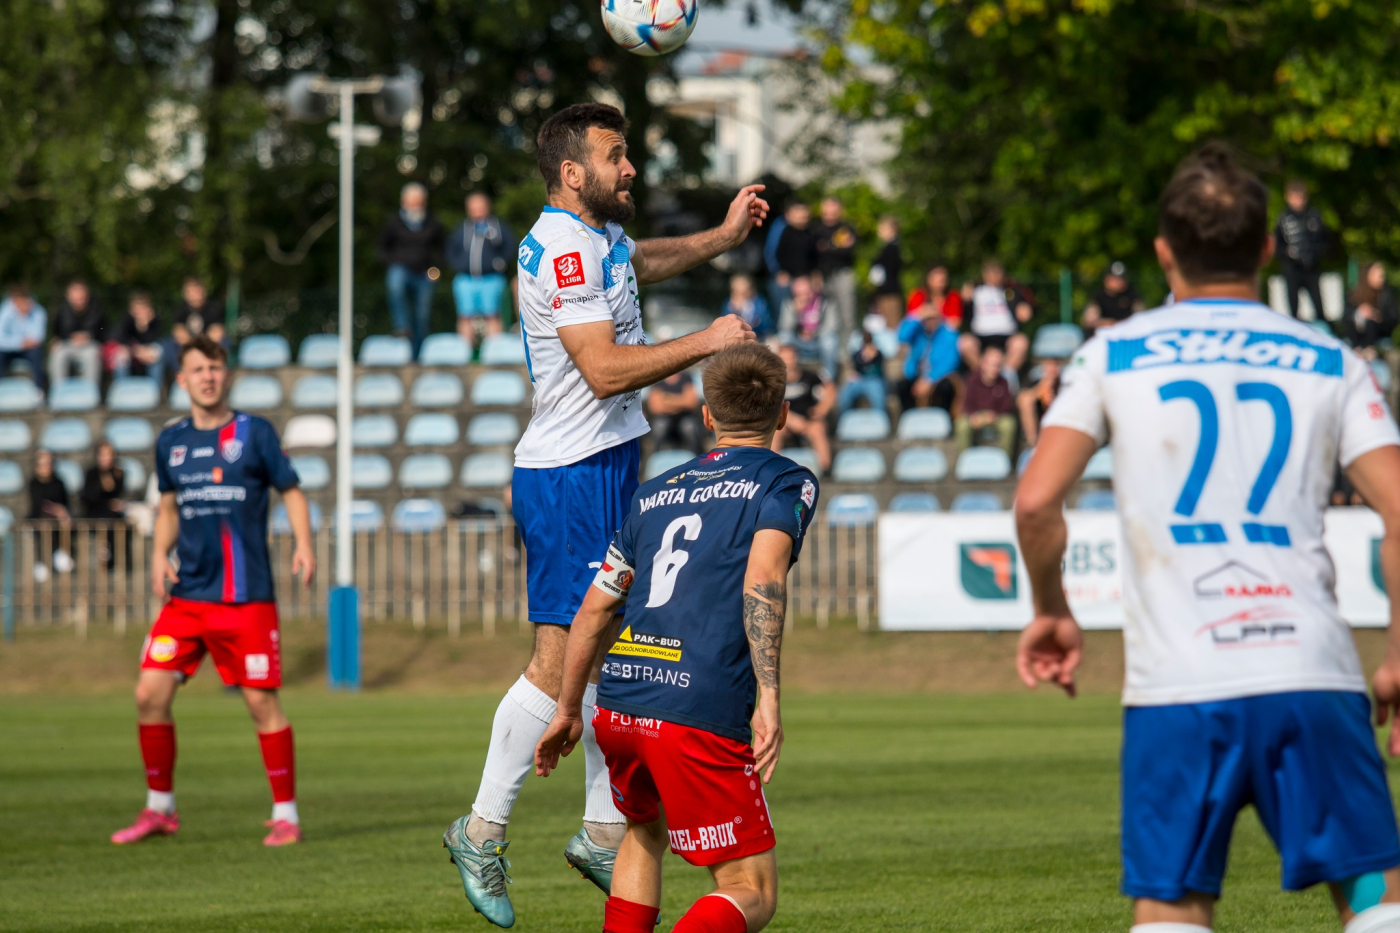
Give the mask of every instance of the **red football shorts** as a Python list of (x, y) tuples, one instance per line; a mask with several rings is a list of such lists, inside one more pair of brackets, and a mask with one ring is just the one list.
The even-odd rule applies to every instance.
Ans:
[(597, 740), (607, 762), (614, 800), (620, 811), (635, 823), (651, 823), (660, 818), (664, 809), (671, 850), (693, 865), (708, 866), (767, 851), (776, 845), (768, 807), (755, 769), (752, 746), (701, 729), (613, 712), (598, 706), (593, 719)]
[(141, 669), (177, 670), (187, 679), (196, 672), (206, 652), (210, 654), (224, 684), (269, 689), (279, 688), (281, 683), (278, 617), (275, 603), (224, 604), (172, 598), (164, 607), (146, 639), (142, 654)]

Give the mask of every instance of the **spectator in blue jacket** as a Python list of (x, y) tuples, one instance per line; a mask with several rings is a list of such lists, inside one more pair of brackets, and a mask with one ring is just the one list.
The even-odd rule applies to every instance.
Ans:
[(899, 341), (908, 348), (903, 377), (897, 385), (902, 411), (917, 407), (939, 407), (952, 412), (959, 393), (960, 381), (957, 371), (961, 361), (958, 332), (947, 325), (937, 304), (931, 302), (922, 305), (920, 317), (907, 318), (901, 323), (898, 333)]
[(810, 226), (811, 210), (807, 204), (795, 200), (787, 205), (783, 216), (775, 221), (765, 242), (764, 261), (770, 275), (769, 301), (772, 308), (780, 308), (790, 298), (792, 281), (797, 278), (810, 276), (818, 270), (817, 236)]
[(47, 381), (44, 366), (44, 349), (47, 327), (47, 316), (45, 308), (36, 302), (26, 286), (14, 285), (9, 289), (7, 298), (0, 305), (0, 376), (4, 375), (15, 360), (27, 361), (34, 382), (41, 391), (47, 391)]
[(446, 240), (445, 251), (447, 262), (456, 272), (452, 285), (458, 318), (458, 331), (465, 339), (472, 340), (474, 322), (484, 319), (487, 334), (499, 334), (502, 330), (500, 307), (508, 282), (508, 273), (516, 259), (517, 243), (511, 229), (493, 213), (490, 198), (484, 193), (474, 192), (466, 200), (467, 217)]
[(736, 274), (730, 278), (730, 294), (723, 306), (721, 314), (734, 314), (738, 316), (752, 327), (758, 340), (762, 341), (773, 335), (776, 331), (769, 304), (763, 296), (758, 294), (752, 277), (745, 274)]

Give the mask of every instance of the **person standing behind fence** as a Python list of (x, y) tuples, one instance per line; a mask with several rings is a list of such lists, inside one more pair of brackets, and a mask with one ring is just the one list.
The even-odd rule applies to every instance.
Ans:
[[(125, 522), (126, 514), (126, 503), (124, 498), (125, 470), (117, 463), (114, 447), (110, 442), (104, 440), (97, 445), (93, 465), (87, 469), (81, 494), (85, 517), (110, 523)], [(111, 526), (102, 537), (103, 543), (99, 558), (110, 571), (116, 563), (116, 528)], [(129, 555), (130, 531), (124, 529), (125, 551)]]
[(49, 374), (53, 380), (60, 381), (68, 377), (70, 362), (75, 365), (78, 377), (97, 383), (101, 380), (101, 345), (105, 335), (105, 320), (102, 306), (91, 294), (87, 284), (82, 278), (75, 278), (66, 286), (64, 299), (59, 305), (54, 319), (53, 338), (49, 352)]
[(490, 199), (485, 193), (475, 192), (468, 196), (466, 203), (467, 217), (446, 240), (446, 260), (456, 272), (452, 285), (458, 320), (458, 332), (467, 340), (473, 339), (473, 321), (484, 320), (487, 334), (494, 335), (502, 333), (501, 304), (508, 284), (507, 273), (514, 263), (518, 245), (511, 229), (493, 213)]
[(73, 569), (73, 562), (65, 543), (71, 528), (70, 500), (67, 489), (55, 472), (53, 454), (44, 448), (35, 453), (33, 472), (28, 484), (29, 509), (25, 519), (46, 523), (47, 527), (35, 533), (35, 563), (33, 567), (34, 580), (42, 584), (50, 580), (50, 568), (45, 559), (51, 560), (54, 572), (67, 573)]
[(386, 280), (387, 297), (394, 334), (411, 338), (414, 358), (429, 330), (433, 293), (438, 274), (436, 264), (444, 246), (445, 235), (442, 225), (427, 209), (427, 188), (417, 182), (406, 184), (402, 190), (400, 209), (387, 219), (380, 232), (377, 243), (378, 257), (387, 265)]
[(1307, 186), (1303, 181), (1295, 179), (1288, 182), (1285, 189), (1286, 208), (1277, 221), (1274, 234), (1278, 249), (1279, 266), (1285, 281), (1290, 312), (1296, 319), (1299, 315), (1299, 291), (1306, 290), (1312, 303), (1315, 316), (1320, 319), (1324, 316), (1320, 287), (1320, 259), (1330, 244), (1331, 235), (1319, 212), (1310, 205)]

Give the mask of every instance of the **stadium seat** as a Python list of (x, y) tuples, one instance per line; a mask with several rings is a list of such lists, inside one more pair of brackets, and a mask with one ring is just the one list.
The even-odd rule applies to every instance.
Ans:
[(1071, 323), (1053, 323), (1041, 326), (1036, 332), (1032, 346), (1032, 357), (1040, 359), (1068, 359), (1074, 352), (1085, 340), (1081, 328)]
[(149, 421), (138, 417), (126, 416), (112, 419), (106, 422), (103, 429), (103, 435), (113, 446), (116, 451), (123, 453), (145, 452), (151, 450), (155, 441), (155, 433)]
[(393, 416), (382, 414), (357, 415), (352, 422), (352, 446), (356, 448), (380, 448), (393, 446), (398, 440), (398, 426)]
[(55, 418), (45, 425), (40, 435), (38, 446), (55, 453), (74, 453), (87, 451), (92, 445), (92, 435), (86, 421), (76, 418)]
[(264, 411), (274, 409), (281, 405), (283, 398), (283, 390), (278, 379), (270, 375), (254, 374), (242, 376), (236, 379), (229, 394), (229, 404), (233, 409), (248, 411)]
[(167, 400), (167, 406), (169, 410), (187, 414), (191, 408), (189, 393), (177, 383), (171, 385)]
[(958, 494), (950, 505), (950, 512), (995, 512), (1003, 510), (1003, 505), (999, 496), (995, 493), (987, 491), (969, 491)]
[(1369, 366), (1378, 386), (1382, 393), (1388, 393), (1392, 383), (1392, 373), (1389, 365), (1383, 358), (1369, 361)]
[(782, 449), (781, 454), (796, 463), (808, 469), (815, 474), (820, 475), (821, 471), (819, 461), (815, 452), (811, 448), (803, 447), (794, 447)]
[(0, 539), (8, 534), (14, 524), (15, 520), (13, 512), (8, 507), (0, 506)]
[(0, 420), (0, 453), (9, 454), (23, 453), (29, 449), (32, 439), (30, 430), (26, 422), (10, 419)]
[(412, 361), (412, 345), (406, 337), (383, 335), (373, 335), (365, 338), (361, 345), (359, 355), (359, 364), (369, 367), (401, 367), (409, 365)]
[(646, 460), (643, 471), (643, 482), (652, 479), (695, 458), (695, 454), (687, 450), (668, 449), (653, 452)]
[(19, 377), (0, 378), (0, 412), (32, 412), (40, 406), (41, 394), (31, 379)]
[(298, 350), (298, 364), (307, 368), (323, 369), (336, 367), (338, 363), (339, 339), (338, 334), (314, 334), (303, 339)]
[(388, 459), (380, 454), (355, 454), (351, 461), (352, 485), (354, 489), (385, 489), (393, 482), (393, 470)]
[(422, 533), (440, 530), (446, 526), (447, 516), (442, 504), (435, 499), (421, 498), (404, 499), (396, 504), (392, 512), (391, 525), (395, 531), (407, 533)]
[[(101, 403), (99, 388), (95, 382), (79, 378), (69, 378), (57, 383), (51, 387), (48, 400), (50, 410), (57, 412), (85, 412), (95, 410)], [(117, 389), (115, 381), (112, 389)]]
[(899, 421), (897, 432), (898, 438), (903, 441), (938, 441), (947, 439), (952, 433), (952, 423), (948, 412), (940, 408), (916, 408), (904, 412)]
[(8, 496), (17, 495), (26, 489), (26, 479), (19, 464), (10, 460), (0, 460), (0, 495)]
[(326, 448), (334, 446), (337, 436), (336, 422), (325, 414), (304, 414), (294, 416), (287, 421), (282, 433), (283, 446), (289, 449), (304, 448)]
[(912, 446), (900, 450), (895, 459), (893, 470), (894, 478), (900, 482), (937, 482), (946, 478), (948, 473), (948, 465), (946, 456), (940, 448), (922, 446)]
[(1084, 491), (1078, 498), (1075, 507), (1080, 510), (1099, 511), (1116, 511), (1116, 500), (1112, 490), (1102, 489)]
[(440, 489), (448, 487), (451, 483), (453, 474), (451, 463), (445, 455), (436, 453), (421, 453), (405, 457), (400, 466), (398, 477), (399, 485), (405, 489)]
[(485, 337), (481, 346), (480, 363), (490, 366), (518, 366), (527, 364), (527, 356), (522, 336), (515, 334), (498, 334)]
[(416, 408), (455, 408), (462, 402), (465, 393), (461, 380), (456, 374), (444, 372), (429, 372), (421, 375), (415, 380), (410, 393), (411, 404)]
[(397, 407), (402, 404), (404, 397), (403, 384), (397, 376), (389, 373), (371, 373), (359, 377), (354, 384), (353, 400), (356, 407), (371, 408)]
[[(278, 536), (290, 535), (292, 530), (286, 507), (283, 502), (278, 502), (272, 511), (270, 518), (271, 534)], [(323, 524), (323, 512), (319, 504), (314, 501), (308, 501), (308, 507), (311, 529), (313, 533), (319, 532)]]
[(237, 361), (240, 368), (258, 370), (275, 369), (288, 365), (291, 359), (290, 346), (285, 337), (279, 334), (264, 334), (250, 336), (242, 340), (238, 347)]
[(1034, 448), (1026, 448), (1018, 455), (1016, 466), (1016, 475), (1019, 477), (1024, 474), (1026, 468), (1029, 463), (1034, 452)]
[(843, 442), (876, 442), (886, 440), (890, 435), (890, 421), (886, 412), (872, 409), (851, 409), (841, 415), (838, 421), (836, 431), (836, 440)]
[(474, 382), (471, 388), (471, 403), (477, 406), (517, 406), (522, 404), (526, 397), (525, 382), (518, 373), (509, 371), (483, 372)]
[(511, 456), (502, 452), (486, 452), (470, 455), (464, 460), (460, 473), (460, 484), (466, 488), (502, 488), (511, 482), (513, 470), (513, 462)]
[(81, 491), (85, 478), (85, 471), (79, 463), (71, 459), (65, 458), (61, 459), (55, 459), (54, 468), (56, 474), (62, 482), (71, 497), (76, 497)]
[(506, 412), (488, 412), (474, 415), (468, 423), (466, 434), (468, 443), (474, 446), (492, 446), (513, 445), (520, 439), (521, 431), (519, 422), (514, 414)]
[[(1326, 320), (1320, 319), (1317, 319), (1306, 322), (1310, 327), (1321, 334), (1328, 337), (1335, 337), (1332, 327)], [(1300, 294), (1300, 302), (1306, 293), (1304, 292)]]
[(894, 495), (887, 511), (897, 513), (925, 512), (937, 512), (941, 510), (941, 504), (934, 494), (926, 492), (905, 492)]
[(832, 468), (832, 478), (834, 482), (868, 484), (878, 482), (885, 478), (886, 464), (883, 454), (878, 450), (870, 448), (848, 447), (837, 451)]
[(459, 367), (468, 365), (471, 361), (472, 348), (468, 342), (457, 333), (435, 333), (427, 336), (420, 348), (419, 363), (423, 366), (438, 366)]
[(876, 346), (887, 359), (895, 359), (899, 357), (900, 345), (897, 330), (887, 328), (874, 332), (872, 339)]
[(1111, 481), (1113, 477), (1113, 465), (1112, 448), (1105, 446), (1096, 451), (1089, 461), (1082, 476), (1083, 480)]
[(293, 385), (291, 395), (291, 405), (293, 409), (303, 410), (336, 408), (339, 396), (337, 379), (333, 376), (321, 373), (305, 375)]
[(133, 498), (144, 497), (147, 483), (147, 471), (145, 465), (139, 460), (130, 456), (120, 456), (117, 461), (124, 473), (123, 489), (126, 495)]
[(301, 489), (309, 491), (317, 491), (329, 487), (332, 477), (331, 470), (326, 459), (318, 455), (310, 454), (304, 454), (290, 458), (291, 464), (299, 477)]
[(460, 436), (460, 429), (456, 417), (450, 414), (439, 412), (415, 414), (409, 421), (404, 431), (403, 442), (408, 447), (440, 447), (456, 444)]
[(351, 529), (356, 532), (378, 531), (385, 526), (385, 515), (382, 507), (377, 501), (357, 499), (351, 501), (350, 514)]
[(956, 479), (964, 481), (995, 481), (1007, 479), (1011, 473), (1010, 457), (1001, 448), (986, 446), (975, 446), (963, 451), (958, 457), (954, 471)]
[(874, 496), (864, 493), (848, 493), (835, 496), (826, 507), (825, 513), (827, 525), (833, 527), (862, 527), (874, 524), (878, 516), (878, 503)]
[[(144, 412), (157, 410), (161, 394), (160, 384), (151, 376), (130, 376), (116, 379), (109, 386), (106, 403), (107, 410), (118, 412)], [(188, 400), (184, 408), (188, 409)]]

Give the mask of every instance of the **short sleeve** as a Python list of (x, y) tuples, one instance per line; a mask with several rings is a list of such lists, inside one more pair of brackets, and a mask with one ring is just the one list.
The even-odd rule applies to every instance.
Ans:
[(545, 247), (539, 270), (539, 284), (544, 305), (543, 312), (548, 315), (555, 329), (578, 324), (613, 321), (613, 314), (605, 296), (603, 264), (597, 259), (592, 242), (579, 237), (561, 238)]
[(634, 559), (631, 531), (632, 512), (614, 536), (612, 541), (595, 577), (592, 585), (614, 599), (625, 600), (635, 580)]
[(1380, 447), (1400, 444), (1400, 432), (1369, 367), (1349, 349), (1344, 351), (1344, 376), (1346, 383), (1341, 422), (1341, 433), (1338, 451), (1340, 465), (1345, 469), (1362, 455)]
[(157, 442), (155, 457), (155, 473), (158, 490), (162, 493), (175, 492), (176, 486), (173, 477), (170, 472), (170, 453), (171, 445), (166, 440), (162, 439)]
[(1041, 428), (1056, 427), (1070, 428), (1088, 435), (1101, 445), (1107, 441), (1107, 424), (1104, 393), (1104, 377), (1106, 362), (1106, 343), (1104, 337), (1096, 337), (1078, 349), (1062, 374), (1059, 392), (1041, 423)]
[(300, 485), (300, 480), (277, 436), (275, 429), (265, 422), (255, 422), (258, 428), (257, 434), (260, 457), (265, 467), (268, 483), (281, 492)]
[(772, 529), (784, 532), (793, 538), (791, 561), (795, 563), (799, 555), (804, 537), (815, 509), (818, 496), (818, 484), (814, 475), (808, 470), (795, 470), (782, 474), (768, 491), (761, 502), (755, 530)]

